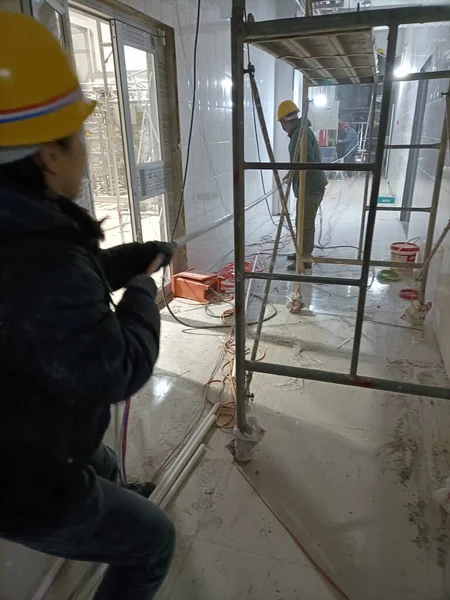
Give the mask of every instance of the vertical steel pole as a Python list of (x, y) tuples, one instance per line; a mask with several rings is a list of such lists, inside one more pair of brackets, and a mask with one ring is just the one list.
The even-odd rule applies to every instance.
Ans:
[[(298, 194), (296, 206), (296, 225), (297, 229), (296, 248), (296, 273), (301, 275), (304, 271), (303, 260), (304, 253), (303, 249), (304, 243), (304, 221), (306, 197), (306, 183), (307, 171), (303, 170), (298, 175)], [(305, 75), (303, 75), (302, 86), (302, 120), (304, 125), (299, 132), (300, 156), (300, 162), (307, 162), (308, 115), (309, 103), (309, 84)], [(295, 287), (295, 292), (301, 295), (301, 284), (299, 281)]]
[(358, 301), (353, 347), (351, 361), (350, 374), (352, 378), (356, 377), (358, 365), (364, 316), (364, 312), (367, 290), (367, 286), (370, 268), (370, 262), (377, 208), (377, 203), (382, 172), (382, 168), (385, 140), (388, 126), (390, 105), (393, 82), (393, 73), (398, 31), (398, 25), (391, 25), (389, 29), (385, 74), (380, 115), (379, 130), (375, 155), (375, 160), (368, 214), (361, 275), (361, 284)]
[[(436, 222), (444, 168), (447, 149), (448, 135), (448, 131), (447, 124), (450, 117), (449, 112), (449, 96), (445, 96), (446, 104), (441, 137), (441, 141), (436, 168), (431, 204), (431, 209), (429, 219), (423, 259), (423, 263), (426, 263), (432, 251), (434, 234)], [(424, 265), (420, 286), (419, 295), (419, 302), (424, 303), (425, 301), (426, 288), (429, 268), (429, 264)]]
[[(366, 144), (368, 139), (369, 145), (368, 152), (366, 148), (366, 162), (371, 163), (373, 129), (375, 110), (377, 83), (373, 83), (372, 88), (372, 93), (368, 119), (368, 131), (366, 140)], [(367, 200), (369, 187), (370, 177), (371, 173), (367, 172), (365, 178), (365, 183), (363, 199), (360, 235), (358, 247), (358, 259), (361, 259), (365, 225)]]
[(245, 360), (246, 331), (245, 314), (245, 198), (244, 145), (244, 66), (243, 39), (245, 0), (233, 0), (231, 23), (231, 61), (232, 83), (232, 125), (233, 147), (233, 182), (234, 216), (235, 272), (235, 355), (236, 373), (235, 377), (236, 389), (236, 416), (237, 426), (241, 431), (245, 431), (247, 426), (246, 409)]

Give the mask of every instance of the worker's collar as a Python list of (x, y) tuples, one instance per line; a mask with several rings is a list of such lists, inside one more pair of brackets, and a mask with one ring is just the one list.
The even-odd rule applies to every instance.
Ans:
[(289, 133), (288, 132), (288, 137), (291, 138), (296, 130), (300, 127), (301, 123), (301, 118), (298, 119), (298, 120), (293, 123), (293, 127)]

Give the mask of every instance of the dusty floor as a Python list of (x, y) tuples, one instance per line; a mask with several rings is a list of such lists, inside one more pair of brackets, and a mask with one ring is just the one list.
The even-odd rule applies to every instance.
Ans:
[[(252, 389), (255, 395), (252, 413), (268, 432), (245, 472), (254, 487), (323, 569), (352, 600), (443, 600), (450, 597), (450, 528), (430, 495), (450, 473), (450, 408), (444, 401), (255, 374)], [(225, 447), (230, 435), (217, 429), (209, 435), (207, 453), (169, 510), (178, 530), (178, 546), (174, 564), (157, 600), (326, 600), (343, 597), (326, 583), (232, 462)], [(226, 330), (195, 330), (182, 327), (164, 313), (162, 349), (157, 371), (149, 385), (134, 399), (127, 467), (135, 477), (150, 478), (204, 405), (203, 389), (226, 337)], [(356, 289), (317, 285), (302, 287), (307, 306), (300, 315), (291, 316), (285, 307), (289, 287), (274, 284), (271, 297), (278, 314), (264, 325), (261, 348), (266, 351), (266, 361), (344, 372), (349, 369), (356, 304)], [(360, 372), (368, 375), (440, 385), (448, 384), (434, 336), (427, 325), (424, 332), (409, 327), (400, 317), (406, 304), (397, 295), (406, 282), (382, 286), (375, 278), (369, 290), (361, 351)], [(326, 246), (355, 245), (358, 240), (362, 180), (333, 183), (324, 201), (321, 243)], [(403, 229), (392, 213), (383, 213), (378, 217), (374, 258), (388, 258), (390, 242), (405, 239)], [(201, 308), (175, 303), (178, 316), (191, 321), (214, 323)], [(314, 274), (357, 275), (359, 267), (315, 266)], [(325, 255), (355, 257), (354, 249), (324, 250)], [(250, 303), (251, 317), (257, 313), (259, 301), (256, 297)], [(55, 590), (45, 598), (62, 598)], [(284, 270), (285, 258), (279, 258), (279, 270)], [(269, 222), (264, 235), (274, 229)], [(256, 285), (251, 293), (261, 293)]]
[[(256, 374), (252, 390), (255, 395), (253, 413), (268, 432), (246, 472), (250, 480), (292, 532), (351, 599), (439, 600), (450, 597), (450, 534), (440, 510), (430, 495), (450, 472), (450, 410), (444, 401), (265, 376)], [(179, 531), (179, 546), (175, 564), (158, 600), (234, 600), (238, 598), (280, 600), (340, 598), (339, 594), (327, 585), (233, 464), (224, 447), (229, 436), (221, 431), (212, 433), (207, 454), (169, 511)], [(148, 476), (180, 438), (193, 415), (202, 405), (203, 388), (226, 333), (185, 329), (164, 316), (164, 343), (157, 376), (140, 397), (134, 413), (134, 441), (129, 460), (140, 476)], [(356, 290), (332, 286), (304, 286), (303, 293), (309, 306), (298, 316), (291, 316), (284, 307), (289, 287), (275, 284), (271, 297), (279, 313), (265, 324), (262, 346), (268, 361), (343, 372), (349, 369), (356, 304)], [(406, 306), (397, 293), (406, 283), (382, 285), (375, 278), (369, 290), (359, 372), (369, 375), (432, 384), (448, 384), (433, 333), (414, 330), (399, 318)], [(322, 245), (357, 244), (361, 182), (335, 182), (323, 204)], [(404, 239), (403, 228), (392, 213), (379, 214), (373, 257), (388, 258), (390, 242)], [(357, 275), (359, 267), (316, 266), (315, 274)], [(178, 316), (205, 322), (204, 310), (177, 304)], [(326, 255), (355, 256), (353, 249), (325, 250)], [(259, 301), (254, 298), (250, 308), (251, 316), (257, 313)], [(279, 269), (284, 269), (285, 259), (279, 258)]]

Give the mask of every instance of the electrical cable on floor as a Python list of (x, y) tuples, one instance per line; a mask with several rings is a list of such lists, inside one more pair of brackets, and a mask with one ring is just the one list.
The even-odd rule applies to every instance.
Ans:
[(258, 490), (242, 467), (235, 463), (237, 469), (253, 490), (289, 535), (307, 558), (316, 570), (329, 585), (345, 600), (350, 600), (350, 598), (327, 573), (324, 569), (306, 548), (305, 546), (291, 530), (288, 526), (277, 513), (271, 505)]

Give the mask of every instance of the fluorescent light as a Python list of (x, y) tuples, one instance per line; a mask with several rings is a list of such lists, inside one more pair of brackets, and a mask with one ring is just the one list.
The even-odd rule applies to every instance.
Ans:
[(403, 63), (395, 69), (393, 74), (395, 78), (401, 78), (413, 72), (412, 68), (411, 67), (408, 63)]
[(313, 101), (314, 105), (318, 107), (325, 107), (327, 104), (327, 99), (325, 95), (323, 94), (319, 94), (315, 96), (314, 95)]

